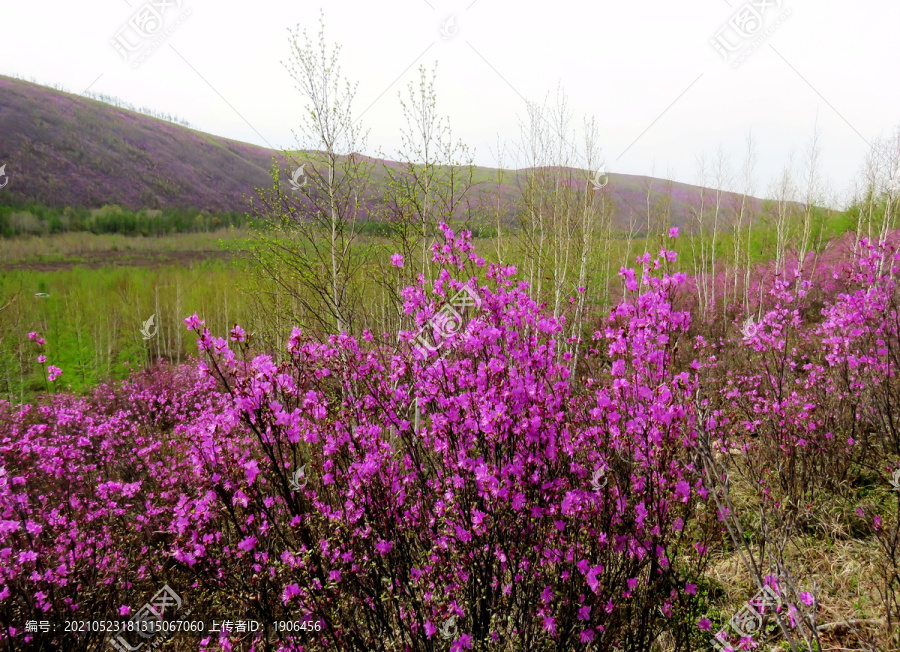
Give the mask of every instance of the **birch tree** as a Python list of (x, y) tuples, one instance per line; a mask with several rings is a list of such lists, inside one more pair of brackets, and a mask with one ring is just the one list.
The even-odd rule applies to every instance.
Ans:
[(321, 15), (318, 37), (314, 43), (306, 31), (291, 30), (291, 61), (284, 64), (306, 102), (301, 118), (300, 133), (294, 132), (300, 147), (299, 152), (285, 152), (284, 159), (290, 163), (288, 184), (277, 165), (272, 165), (273, 187), (268, 191), (256, 190), (263, 208), (256, 211), (263, 224), (251, 252), (257, 263), (255, 267), (262, 281), (259, 291), (271, 299), (276, 311), (283, 311), (287, 299), (289, 317), (322, 332), (356, 332), (361, 325), (362, 271), (368, 261), (367, 250), (358, 246), (361, 225), (369, 216), (368, 182), (373, 162), (360, 153), (366, 148), (367, 138), (352, 112), (357, 87), (341, 76), (339, 63), (340, 45), (329, 48), (324, 36), (324, 19)]
[(474, 181), (474, 165), (472, 151), (459, 139), (454, 139), (449, 119), (438, 112), (435, 84), (436, 66), (429, 72), (421, 65), (418, 70), (418, 84), (408, 83), (406, 95), (398, 94), (405, 125), (401, 130), (401, 147), (397, 154), (398, 164), (382, 164), (385, 187), (383, 193), (383, 219), (389, 227), (391, 250), (402, 254), (406, 262), (401, 270), (385, 270), (386, 285), (385, 292), (392, 304), (390, 308), (395, 319), (392, 323), (395, 327), (403, 321), (399, 288), (415, 281), (416, 270), (431, 280), (431, 247), (434, 243), (440, 221), (452, 225), (465, 220)]
[(579, 135), (572, 125), (572, 116), (565, 93), (558, 89), (554, 105), (528, 102), (526, 119), (521, 125), (520, 155), (525, 168), (520, 173), (521, 204), (518, 214), (519, 237), (526, 276), (538, 300), (547, 303), (557, 318), (567, 309), (571, 298), (575, 305), (568, 335), (574, 339), (569, 351), (573, 354), (572, 365), (577, 361), (578, 339), (586, 317), (587, 297), (606, 293), (593, 287), (599, 282), (597, 271), (602, 264), (597, 253), (605, 249), (598, 240), (609, 235), (610, 203), (607, 177), (602, 176), (606, 163), (600, 159), (599, 129), (595, 120), (586, 117)]
[(811, 140), (807, 149), (804, 174), (804, 183), (803, 212), (798, 241), (799, 246), (798, 257), (798, 274), (802, 273), (807, 261), (807, 257), (813, 247), (819, 243), (812, 243), (814, 220), (814, 215), (817, 205), (821, 200), (821, 182), (820, 163), (821, 151), (819, 130), (817, 124)]

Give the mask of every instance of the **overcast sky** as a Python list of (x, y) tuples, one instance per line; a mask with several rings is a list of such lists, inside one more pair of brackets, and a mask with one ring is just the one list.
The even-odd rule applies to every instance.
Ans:
[[(899, 48), (900, 4), (895, 0), (748, 0), (643, 1), (623, 2), (471, 0), (335, 0), (323, 6), (313, 2), (206, 0), (102, 0), (22, 2), (0, 0), (0, 72), (64, 85), (78, 94), (88, 89), (176, 115), (211, 133), (274, 148), (293, 147), (304, 101), (282, 63), (291, 57), (287, 28), (299, 25), (316, 37), (320, 7), (324, 10), (327, 41), (341, 45), (342, 73), (359, 85), (354, 109), (370, 132), (368, 153), (396, 157), (403, 122), (397, 93), (417, 78), (417, 67), (437, 65), (438, 112), (448, 116), (455, 135), (474, 149), (476, 164), (496, 166), (497, 138), (515, 148), (527, 101), (539, 101), (562, 85), (578, 123), (584, 115), (596, 117), (608, 171), (665, 177), (696, 184), (699, 156), (713, 157), (720, 144), (739, 168), (751, 130), (759, 147), (755, 193), (763, 196), (792, 156), (799, 167), (818, 123), (822, 150), (822, 171), (827, 191), (840, 198), (853, 186), (873, 139), (890, 136), (900, 124)], [(141, 61), (131, 52), (126, 60), (112, 42), (145, 48), (155, 23), (129, 20), (154, 11), (162, 15), (164, 42)]]

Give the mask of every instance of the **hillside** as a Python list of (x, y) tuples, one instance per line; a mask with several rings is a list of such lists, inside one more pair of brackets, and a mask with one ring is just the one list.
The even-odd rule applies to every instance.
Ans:
[[(0, 165), (4, 165), (9, 181), (0, 197), (0, 201), (37, 202), (48, 206), (94, 208), (114, 204), (133, 209), (197, 208), (213, 212), (247, 211), (247, 198), (254, 195), (254, 188), (271, 186), (269, 171), (273, 161), (284, 161), (281, 152), (216, 136), (91, 99), (14, 78), (0, 76)], [(669, 220), (672, 225), (688, 226), (691, 207), (700, 205), (701, 187), (635, 175), (611, 173), (608, 187), (614, 205), (613, 214), (616, 227), (638, 231), (646, 220), (648, 186), (651, 190), (651, 203), (662, 207), (670, 197)], [(480, 197), (497, 196), (496, 169), (478, 166), (475, 171), (476, 186), (472, 200), (477, 203)], [(505, 173), (500, 194), (511, 204), (520, 193), (526, 169)], [(376, 164), (373, 178), (375, 194), (386, 176), (382, 166)], [(723, 207), (740, 200), (737, 196), (725, 194)], [(707, 195), (707, 208), (713, 199)], [(755, 200), (757, 210), (762, 200)]]

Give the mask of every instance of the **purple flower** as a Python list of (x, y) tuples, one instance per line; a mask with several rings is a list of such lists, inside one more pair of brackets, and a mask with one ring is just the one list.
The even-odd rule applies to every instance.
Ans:
[(293, 583), (285, 587), (282, 596), (282, 602), (286, 604), (295, 597), (301, 594), (301, 591), (299, 585), (295, 583)]
[[(54, 392), (29, 409), (0, 409), (4, 464), (0, 472), (0, 569), (13, 569), (0, 580), (0, 598), (35, 596), (35, 610), (59, 619), (91, 600), (77, 581), (87, 567), (106, 585), (127, 577), (143, 592), (158, 570), (147, 537), (163, 534), (168, 554), (191, 569), (199, 587), (221, 585), (227, 574), (250, 600), (284, 602), (305, 620), (319, 597), (333, 591), (334, 605), (349, 604), (355, 586), (382, 586), (383, 570), (401, 561), (405, 573), (392, 587), (411, 585), (415, 595), (394, 589), (395, 615), (412, 637), (436, 638), (451, 612), (461, 619), (454, 641), (438, 642), (460, 652), (470, 646), (467, 594), (493, 595), (492, 609), (504, 610), (514, 589), (537, 598), (510, 638), (530, 632), (577, 634), (584, 643), (623, 640), (628, 617), (610, 618), (617, 608), (647, 608), (646, 582), (675, 588), (656, 602), (669, 617), (679, 596), (693, 601), (700, 588), (682, 578), (698, 577), (705, 554), (694, 502), (712, 499), (695, 464), (698, 431), (705, 430), (726, 449), (741, 438), (766, 449), (766, 461), (782, 455), (844, 455), (848, 445), (838, 401), (849, 394), (862, 402), (880, 382), (898, 378), (892, 356), (897, 333), (889, 320), (897, 287), (888, 280), (900, 257), (817, 286), (806, 301), (801, 295), (819, 276), (811, 265), (799, 280), (787, 260), (785, 274), (758, 273), (735, 297), (752, 296), (748, 313), (759, 326), (751, 342), (740, 337), (741, 320), (723, 320), (721, 342), (692, 336), (706, 317), (689, 294), (708, 294), (710, 313), (723, 315), (718, 272), (703, 278), (668, 271), (676, 253), (641, 254), (635, 269), (623, 269), (613, 304), (584, 345), (585, 365), (568, 352), (580, 337), (570, 317), (542, 304), (512, 270), (475, 257), (469, 235), (441, 226), (429, 272), (402, 289), (404, 346), (396, 346), (397, 332), (324, 335), (286, 328), (287, 346), (276, 354), (236, 325), (224, 339), (211, 332), (195, 314), (184, 322), (199, 334), (201, 362), (159, 366), (83, 397)], [(425, 361), (406, 346), (475, 272), (482, 301), (453, 346)], [(297, 494), (273, 479), (295, 472), (299, 454), (315, 466), (323, 483)], [(764, 361), (773, 353), (785, 359), (786, 395), (772, 393)], [(349, 636), (365, 624), (361, 610), (334, 625)], [(592, 469), (605, 468), (602, 491), (592, 490)], [(697, 552), (676, 563), (667, 556), (693, 544)], [(760, 486), (773, 511), (782, 509), (765, 480)], [(812, 300), (822, 304), (821, 319), (806, 320)], [(784, 423), (789, 439), (774, 436), (771, 423)], [(477, 568), (497, 564), (479, 586)], [(713, 623), (702, 617), (696, 627), (710, 632)], [(799, 601), (815, 608), (814, 597), (804, 592)], [(708, 397), (709, 407), (696, 405), (698, 392)], [(655, 561), (654, 579), (640, 572)], [(599, 287), (577, 288), (594, 298)]]
[(236, 324), (230, 332), (230, 339), (233, 341), (244, 342), (246, 338), (246, 331), (238, 325)]
[(258, 467), (258, 463), (256, 460), (252, 460), (244, 465), (245, 473), (248, 483), (248, 485), (253, 485), (257, 476), (259, 475), (260, 471)]
[(184, 322), (187, 326), (187, 330), (192, 331), (198, 329), (206, 323), (202, 320), (200, 320), (198, 314), (195, 312), (194, 314), (184, 320)]

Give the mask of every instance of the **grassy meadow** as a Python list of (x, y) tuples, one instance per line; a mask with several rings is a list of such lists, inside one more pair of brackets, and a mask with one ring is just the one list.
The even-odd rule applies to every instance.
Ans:
[[(80, 394), (104, 379), (122, 379), (133, 369), (161, 359), (178, 363), (197, 353), (196, 342), (184, 330), (183, 319), (197, 311), (214, 333), (222, 335), (238, 322), (250, 331), (259, 330), (269, 348), (279, 346), (304, 314), (291, 292), (268, 286), (254, 271), (254, 264), (243, 255), (253, 241), (254, 231), (247, 227), (157, 236), (73, 232), (0, 238), (0, 396), (12, 402), (28, 400), (47, 389), (46, 374), (26, 333), (36, 331), (45, 334), (49, 362), (68, 370), (63, 387)], [(614, 259), (592, 271), (591, 288), (606, 286), (621, 266), (632, 262), (637, 254), (658, 249), (663, 238), (630, 237), (619, 232), (605, 248)], [(490, 260), (523, 265), (523, 239), (514, 232), (476, 239), (480, 253)], [(353, 246), (368, 253), (370, 276), (383, 274), (385, 261), (394, 250), (388, 235), (373, 227), (362, 229)], [(743, 244), (753, 265), (764, 262), (776, 255), (776, 232), (763, 222), (750, 231)], [(814, 237), (820, 248), (857, 225), (853, 210), (820, 217)], [(675, 240), (683, 269), (690, 270), (698, 261), (702, 249), (713, 247), (712, 237)], [(716, 236), (715, 251), (722, 260), (734, 249), (734, 234), (722, 233)], [(370, 310), (374, 311), (379, 290), (373, 282), (367, 289)], [(152, 315), (155, 321), (144, 331), (152, 336), (147, 340), (141, 330)], [(597, 304), (605, 304), (609, 297), (596, 296)]]
[[(16, 402), (46, 389), (43, 372), (26, 334), (34, 330), (46, 333), (49, 357), (52, 363), (69, 369), (66, 386), (79, 393), (106, 378), (125, 378), (129, 370), (160, 358), (181, 361), (197, 349), (186, 337), (180, 321), (195, 310), (203, 314), (218, 330), (247, 317), (241, 295), (242, 269), (223, 246), (244, 236), (239, 233), (222, 232), (215, 234), (185, 234), (155, 238), (140, 238), (117, 235), (71, 234), (0, 240), (0, 347), (3, 398)], [(153, 325), (146, 330), (154, 336), (146, 340), (140, 331), (151, 316), (155, 316)]]

